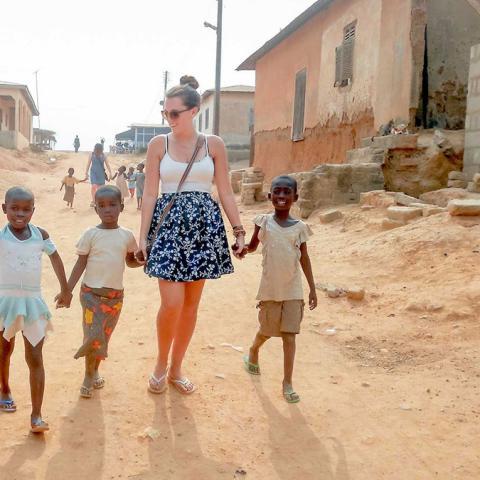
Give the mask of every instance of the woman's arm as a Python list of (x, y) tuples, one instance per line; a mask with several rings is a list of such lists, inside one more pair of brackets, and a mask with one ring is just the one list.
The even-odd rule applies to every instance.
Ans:
[[(214, 178), (221, 203), (229, 220), (232, 227), (240, 226), (241, 222), (239, 213), (234, 195), (230, 184), (226, 149), (223, 140), (216, 136), (208, 136), (209, 150), (214, 160), (215, 168)], [(240, 255), (244, 248), (244, 244), (245, 240), (244, 235), (239, 235), (236, 240), (237, 249), (234, 250)]]
[(311, 262), (308, 254), (306, 241), (300, 245), (301, 258), (300, 259), (301, 266), (307, 280), (309, 287), (309, 307), (312, 311), (317, 305), (317, 300), (316, 289), (315, 285), (312, 271)]
[(160, 173), (159, 169), (161, 159), (165, 150), (164, 136), (157, 136), (150, 141), (148, 146), (145, 167), (145, 181), (142, 204), (141, 211), (141, 222), (139, 238), (139, 251), (143, 252), (144, 260), (147, 256), (146, 249), (146, 238), (151, 224), (153, 213), (158, 196), (159, 189)]
[(88, 177), (89, 171), (91, 166), (92, 160), (92, 154), (90, 154), (86, 169), (85, 173), (85, 177)]
[(111, 178), (112, 177), (112, 173), (110, 165), (109, 164), (108, 159), (105, 155), (105, 159), (104, 161), (107, 168), (109, 174), (109, 178)]

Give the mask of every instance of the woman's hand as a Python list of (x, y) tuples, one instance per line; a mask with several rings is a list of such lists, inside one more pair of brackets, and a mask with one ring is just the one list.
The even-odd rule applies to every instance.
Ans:
[(144, 264), (146, 263), (147, 257), (147, 244), (146, 239), (141, 239), (139, 242), (139, 248), (135, 253), (135, 258), (139, 263)]
[(232, 249), (233, 249), (234, 256), (238, 259), (243, 259), (245, 255), (244, 253), (245, 243), (245, 239), (244, 235), (239, 235), (236, 239), (236, 241)]

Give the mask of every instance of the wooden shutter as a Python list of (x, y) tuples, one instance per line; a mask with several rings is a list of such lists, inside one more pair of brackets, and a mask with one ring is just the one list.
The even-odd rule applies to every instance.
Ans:
[(305, 107), (306, 85), (306, 80), (307, 70), (303, 69), (296, 74), (295, 89), (294, 109), (293, 120), (292, 139), (295, 141), (302, 140), (304, 137), (304, 127)]
[(334, 87), (341, 86), (342, 82), (342, 76), (343, 68), (342, 66), (343, 50), (342, 46), (340, 46), (335, 49), (336, 54), (335, 75), (335, 80)]
[(356, 30), (356, 21), (347, 26), (344, 30), (344, 39), (342, 47), (342, 84), (347, 85), (352, 82), (353, 76), (353, 64), (354, 46)]

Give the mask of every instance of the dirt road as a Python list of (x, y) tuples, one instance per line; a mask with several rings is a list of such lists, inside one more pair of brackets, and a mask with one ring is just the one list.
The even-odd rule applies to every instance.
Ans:
[[(306, 314), (298, 345), (294, 383), (303, 401), (290, 406), (281, 398), (282, 356), (280, 340), (270, 340), (261, 353), (262, 377), (251, 377), (242, 369), (242, 354), (222, 342), (247, 348), (256, 330), (255, 296), (260, 276), (260, 254), (235, 263), (236, 274), (208, 283), (200, 309), (197, 329), (185, 362), (185, 373), (200, 386), (199, 391), (187, 399), (171, 389), (164, 395), (152, 396), (145, 387), (155, 359), (155, 314), (159, 304), (156, 282), (146, 277), (140, 269), (126, 271), (126, 302), (102, 371), (108, 384), (89, 401), (78, 397), (83, 365), (72, 358), (81, 338), (81, 316), (76, 291), (71, 309), (54, 311), (55, 332), (46, 341), (44, 352), (47, 375), (44, 414), (53, 429), (42, 438), (28, 433), (30, 403), (27, 371), (19, 337), (11, 371), (12, 387), (19, 411), (1, 416), (0, 479), (96, 480), (105, 479), (316, 479), (320, 480), (433, 479), (480, 479), (480, 368), (478, 312), (480, 305), (480, 284), (478, 272), (480, 226), (476, 223), (454, 223), (444, 213), (389, 232), (382, 232), (379, 224), (384, 213), (380, 210), (363, 211), (357, 206), (343, 207), (344, 219), (324, 227), (315, 215), (308, 221), (316, 234), (309, 245), (316, 281), (341, 286), (361, 285), (368, 292), (364, 302), (352, 302), (343, 297), (332, 299), (319, 292), (319, 308)], [(24, 172), (0, 170), (0, 191), (2, 198), (6, 187), (18, 183), (30, 186), (38, 197), (33, 222), (45, 228), (57, 244), (69, 272), (75, 260), (74, 244), (84, 229), (98, 222), (95, 213), (89, 207), (89, 185), (78, 186), (74, 210), (67, 209), (58, 190), (67, 169), (73, 165), (81, 177), (87, 156), (64, 155), (52, 166), (27, 164)], [(48, 260), (44, 264), (44, 295), (52, 309), (57, 286)], [(134, 201), (128, 201), (120, 223), (138, 232), (139, 216)], [(242, 208), (242, 217), (250, 233), (254, 213), (270, 210), (267, 203), (254, 208)]]

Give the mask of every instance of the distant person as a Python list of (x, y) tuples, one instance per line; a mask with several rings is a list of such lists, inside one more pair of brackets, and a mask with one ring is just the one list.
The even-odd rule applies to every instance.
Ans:
[(135, 194), (136, 181), (136, 177), (135, 168), (132, 166), (130, 166), (127, 175), (128, 185), (128, 189), (130, 194), (130, 198), (133, 198)]
[(112, 180), (115, 180), (116, 185), (119, 189), (121, 193), (122, 197), (122, 200), (129, 197), (129, 191), (127, 183), (126, 167), (124, 166), (120, 166), (117, 171), (112, 178)]
[(67, 207), (73, 208), (74, 197), (75, 193), (75, 185), (78, 183), (82, 183), (86, 181), (89, 177), (85, 177), (82, 181), (73, 176), (74, 174), (74, 169), (69, 167), (68, 171), (68, 175), (63, 179), (61, 184), (60, 191), (65, 187), (65, 191), (63, 199), (67, 203)]
[(137, 206), (137, 210), (141, 210), (143, 197), (144, 187), (145, 183), (144, 164), (140, 162), (137, 166), (136, 181), (136, 190)]
[[(98, 188), (106, 183), (112, 176), (111, 169), (103, 150), (103, 146), (99, 143), (96, 143), (93, 153), (91, 153), (87, 164), (85, 176), (89, 176), (91, 185), (91, 191), (92, 201), (90, 205), (94, 208), (95, 202), (95, 193)], [(108, 172), (108, 177), (105, 168), (107, 168)]]
[(105, 138), (101, 137), (101, 138), (100, 142), (103, 148), (104, 148), (105, 140)]
[[(43, 344), (47, 331), (51, 329), (51, 313), (41, 294), (42, 254), (47, 253), (62, 291), (56, 297), (57, 307), (69, 307), (72, 296), (68, 289), (63, 263), (54, 244), (46, 231), (30, 223), (34, 210), (34, 196), (31, 191), (22, 187), (13, 187), (7, 190), (2, 208), (9, 222), (0, 231), (0, 381), (1, 385), (0, 398), (0, 411), (14, 413), (18, 407), (12, 397), (9, 382), (10, 359), (14, 350), (16, 334), (21, 331), (24, 343), (25, 357), (29, 370), (31, 401), (31, 433), (42, 433), (49, 430), (49, 426), (42, 418), (42, 407), (45, 381), (45, 374), (42, 354)], [(27, 404), (23, 399), (21, 404)]]
[(73, 145), (74, 145), (75, 153), (78, 153), (80, 146), (80, 140), (78, 136), (79, 135), (76, 135)]
[(290, 207), (298, 199), (296, 179), (288, 176), (278, 176), (272, 182), (269, 196), (274, 208), (274, 213), (258, 215), (254, 220), (255, 228), (251, 240), (243, 249), (243, 254), (255, 252), (260, 242), (262, 243), (263, 267), (262, 277), (257, 297), (259, 312), (258, 317), (260, 326), (249, 352), (244, 358), (245, 367), (249, 374), (259, 375), (260, 371), (258, 359), (260, 347), (271, 337), (281, 337), (283, 342), (284, 360), (283, 396), (288, 403), (300, 402), (300, 398), (293, 388), (292, 379), (296, 346), (296, 336), (300, 331), (300, 326), (303, 316), (304, 305), (301, 272), (302, 269), (309, 286), (309, 307), (312, 311), (317, 305), (317, 296), (306, 242), (312, 233), (310, 227), (303, 222), (290, 216)]
[[(211, 193), (213, 180), (216, 185), (219, 197), (233, 230), (236, 241), (236, 252), (243, 252), (245, 231), (240, 223), (240, 216), (228, 176), (228, 164), (224, 142), (218, 136), (204, 136), (196, 130), (194, 120), (199, 111), (201, 100), (196, 79), (190, 76), (180, 78), (180, 84), (167, 91), (163, 114), (172, 129), (170, 134), (156, 136), (149, 142), (145, 172), (145, 189), (143, 195), (138, 260), (146, 259), (145, 272), (151, 277), (157, 277), (161, 302), (156, 321), (157, 325), (158, 356), (147, 386), (150, 392), (159, 394), (165, 391), (168, 382), (181, 393), (187, 395), (192, 394), (198, 387), (182, 373), (182, 364), (196, 325), (198, 307), (206, 280), (215, 279), (233, 272), (226, 231), (219, 205), (212, 197)], [(192, 166), (187, 178), (176, 195), (181, 180), (190, 161)], [(170, 204), (170, 209), (164, 218), (162, 214)], [(158, 197), (160, 182), (162, 194)]]
[(84, 273), (80, 293), (80, 300), (83, 310), (82, 322), (83, 328), (83, 343), (74, 356), (75, 360), (85, 356), (85, 374), (79, 395), (84, 398), (92, 398), (93, 390), (103, 388), (106, 382), (99, 372), (100, 362), (108, 357), (108, 344), (119, 318), (122, 308), (124, 295), (123, 286), (123, 279), (125, 264), (130, 267), (141, 267), (134, 255), (137, 245), (133, 232), (118, 225), (118, 218), (124, 207), (120, 191), (116, 186), (104, 185), (97, 190), (95, 196), (95, 209), (102, 223), (86, 230), (77, 243), (78, 258), (68, 280), (68, 288), (71, 293)]

